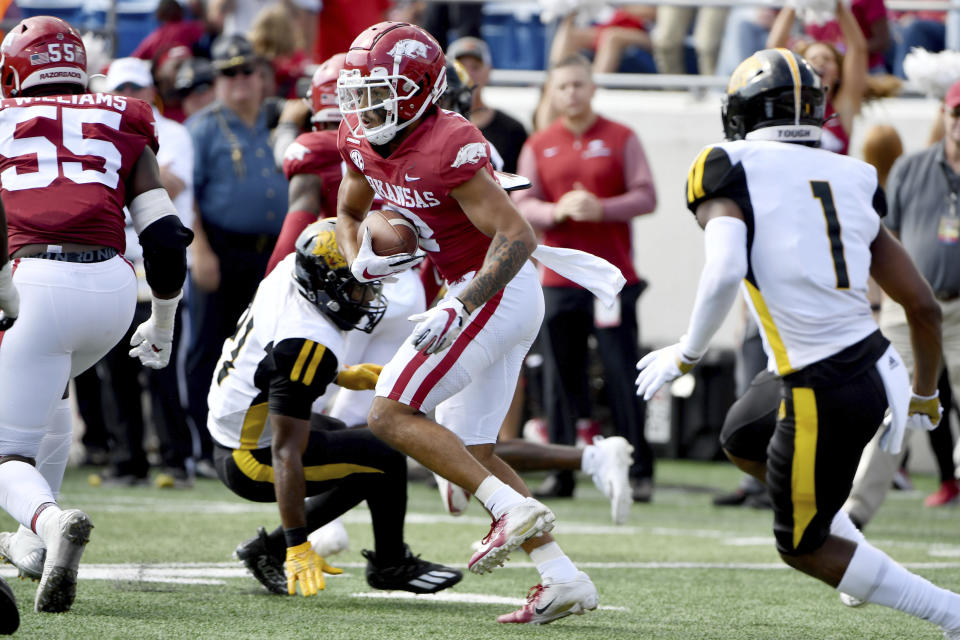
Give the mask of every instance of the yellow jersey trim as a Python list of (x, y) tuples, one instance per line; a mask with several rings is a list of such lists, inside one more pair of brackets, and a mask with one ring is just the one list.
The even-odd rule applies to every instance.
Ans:
[(291, 380), (295, 382), (299, 380), (303, 367), (315, 343), (309, 340), (305, 340), (300, 352), (296, 360), (290, 375)]
[(793, 463), (791, 477), (791, 494), (793, 509), (793, 547), (798, 547), (809, 524), (817, 512), (815, 475), (816, 467), (816, 452), (818, 429), (818, 421), (815, 394), (812, 388), (792, 388), (795, 427)]
[(788, 353), (770, 312), (760, 291), (749, 281), (745, 280), (745, 284), (755, 309), (760, 318), (764, 333), (770, 346), (774, 353), (774, 358), (777, 366), (778, 374), (782, 376), (791, 373), (793, 369), (789, 361)]

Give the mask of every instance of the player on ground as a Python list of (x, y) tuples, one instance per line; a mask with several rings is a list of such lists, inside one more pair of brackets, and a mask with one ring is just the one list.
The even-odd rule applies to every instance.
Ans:
[(406, 504), (406, 459), (373, 436), (368, 429), (346, 429), (339, 421), (316, 415), (317, 428), (311, 428), (311, 406), (330, 384), (356, 389), (373, 389), (381, 367), (367, 364), (344, 367), (344, 330), (372, 331), (386, 311), (379, 283), (359, 284), (352, 276), (335, 243), (335, 223), (327, 219), (308, 226), (297, 239), (295, 255), (287, 256), (260, 285), (250, 306), (239, 321), (236, 334), (225, 342), (210, 389), (208, 427), (216, 444), (215, 463), (219, 477), (232, 491), (249, 500), (278, 503), (283, 526), (268, 535), (261, 529), (256, 537), (240, 546), (236, 553), (261, 583), (273, 592), (294, 594), (299, 581), (302, 595), (309, 596), (324, 588), (323, 572), (340, 574), (313, 551), (306, 535), (366, 499), (374, 527), (375, 552), (365, 551), (368, 583), (375, 588), (432, 593), (456, 584), (463, 576), (458, 570), (421, 560), (402, 542)]
[[(69, 610), (76, 594), (77, 566), (93, 525), (87, 515), (78, 509), (61, 510), (56, 502), (71, 440), (71, 412), (65, 395), (69, 380), (101, 359), (129, 329), (136, 303), (136, 277), (124, 259), (124, 205), (128, 206), (144, 253), (147, 280), (153, 291), (152, 315), (133, 335), (131, 355), (150, 367), (161, 368), (169, 361), (175, 313), (186, 271), (185, 249), (191, 240), (158, 176), (156, 129), (150, 104), (121, 96), (87, 93), (86, 53), (78, 33), (60, 19), (44, 16), (25, 19), (9, 31), (0, 45), (0, 183), (0, 195), (8, 215), (9, 252), (13, 262), (13, 279), (21, 298), (18, 323), (0, 337), (0, 505), (23, 525), (8, 545), (9, 561), (47, 552), (34, 605), (37, 611), (58, 612)], [(0, 292), (0, 306), (10, 299)]]
[[(660, 386), (694, 367), (734, 301), (741, 282), (762, 334), (770, 370), (783, 377), (781, 403), (766, 462), (740, 466), (767, 480), (774, 506), (774, 531), (780, 556), (789, 565), (855, 597), (900, 610), (940, 625), (948, 639), (960, 639), (960, 597), (911, 573), (861, 538), (844, 531), (836, 516), (848, 494), (862, 449), (875, 433), (889, 404), (891, 415), (887, 436), (890, 448), (899, 449), (904, 427), (933, 428), (940, 420), (937, 384), (941, 350), (940, 311), (930, 289), (904, 250), (879, 221), (887, 206), (874, 169), (865, 163), (816, 148), (824, 119), (824, 98), (819, 77), (806, 61), (786, 49), (769, 49), (748, 58), (732, 74), (722, 115), (728, 142), (703, 148), (691, 167), (686, 186), (687, 204), (704, 230), (706, 260), (688, 330), (678, 344), (650, 353), (639, 362), (638, 393), (649, 399)], [(868, 275), (906, 309), (916, 354), (912, 388), (901, 358), (876, 327), (866, 295)]]
[[(338, 197), (337, 238), (356, 278), (365, 281), (380, 279), (409, 268), (422, 260), (423, 252), (382, 257), (371, 252), (369, 234), (358, 244), (357, 229), (376, 194), (417, 225), (421, 242), (447, 282), (447, 296), (433, 308), (410, 318), (419, 324), (383, 371), (367, 422), (377, 437), (477, 496), (495, 519), (467, 567), (482, 574), (506, 560), (509, 552), (523, 545), (541, 574), (542, 583), (519, 611), (499, 617), (500, 622), (543, 623), (597, 607), (597, 591), (587, 575), (579, 571), (548, 534), (555, 518), (550, 510), (532, 498), (518, 475), (492, 451), (518, 377), (521, 362), (538, 330), (544, 307), (536, 272), (528, 259), (536, 244), (534, 233), (493, 177), (487, 144), (478, 130), (460, 115), (435, 108), (445, 88), (445, 59), (437, 42), (418, 26), (390, 22), (374, 25), (359, 35), (349, 49), (337, 88), (344, 120), (340, 128), (340, 150), (347, 166)], [(435, 408), (437, 423), (423, 416)]]

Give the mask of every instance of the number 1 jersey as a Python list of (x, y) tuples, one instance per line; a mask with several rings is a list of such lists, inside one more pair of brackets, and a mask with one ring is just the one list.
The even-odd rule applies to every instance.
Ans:
[(703, 148), (690, 168), (685, 189), (688, 208), (693, 212), (706, 200), (720, 197), (732, 199), (742, 210), (747, 226), (748, 271), (743, 285), (745, 297), (761, 329), (770, 370), (783, 376), (833, 355), (877, 331), (866, 295), (871, 261), (870, 246), (877, 235), (887, 205), (874, 168), (859, 160), (803, 145), (764, 141), (733, 141)]
[(147, 145), (156, 153), (158, 145), (153, 111), (147, 103), (134, 98), (105, 94), (84, 94), (0, 100), (0, 192), (7, 216), (10, 253), (27, 244), (49, 244), (72, 243), (112, 247), (123, 253), (125, 249), (123, 208), (126, 202), (126, 182), (137, 160)]

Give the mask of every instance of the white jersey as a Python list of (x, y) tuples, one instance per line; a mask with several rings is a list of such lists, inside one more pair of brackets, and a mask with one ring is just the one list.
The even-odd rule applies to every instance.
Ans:
[[(292, 416), (309, 418), (309, 406), (335, 378), (343, 347), (343, 336), (336, 326), (298, 292), (292, 276), (296, 255), (292, 253), (281, 261), (259, 286), (253, 301), (238, 322), (237, 332), (224, 343), (222, 354), (216, 367), (208, 396), (208, 427), (214, 440), (226, 447), (237, 449), (256, 449), (270, 446), (272, 435), (267, 413), (278, 400), (275, 396), (297, 395), (297, 407), (306, 406), (306, 416)], [(278, 386), (278, 380), (288, 385), (276, 393)]]
[(711, 198), (723, 197), (733, 199), (743, 211), (748, 229), (748, 273), (743, 285), (745, 297), (761, 330), (770, 370), (783, 376), (835, 354), (877, 331), (866, 295), (871, 261), (870, 246), (877, 235), (886, 206), (874, 167), (858, 160), (802, 145), (761, 141), (734, 141), (703, 148), (689, 172), (686, 189), (688, 207), (695, 212), (698, 205)]

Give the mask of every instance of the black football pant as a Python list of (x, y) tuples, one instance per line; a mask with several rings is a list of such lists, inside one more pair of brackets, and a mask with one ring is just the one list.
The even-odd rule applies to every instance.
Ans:
[[(374, 534), (376, 556), (389, 562), (402, 559), (404, 553), (403, 530), (407, 499), (407, 470), (405, 457), (379, 440), (366, 428), (344, 429), (333, 431), (319, 429), (312, 423), (307, 449), (302, 458), (306, 480), (306, 516), (308, 532), (326, 524), (365, 500), (370, 510)], [(237, 495), (254, 502), (276, 502), (271, 448), (241, 451), (215, 445), (214, 458), (218, 476)], [(268, 535), (270, 551), (278, 557), (285, 557), (286, 544), (281, 526)]]
[(551, 443), (575, 445), (576, 421), (580, 418), (589, 418), (592, 414), (588, 376), (588, 336), (592, 334), (596, 337), (599, 355), (603, 366), (605, 389), (617, 435), (624, 436), (634, 447), (634, 463), (630, 471), (631, 478), (652, 478), (654, 470), (654, 456), (644, 434), (645, 403), (637, 397), (635, 388), (636, 364), (639, 359), (638, 325), (636, 307), (643, 285), (635, 284), (624, 287), (621, 293), (621, 320), (618, 326), (599, 328), (594, 325), (594, 295), (582, 288), (544, 287), (545, 315), (543, 323), (545, 395)]

